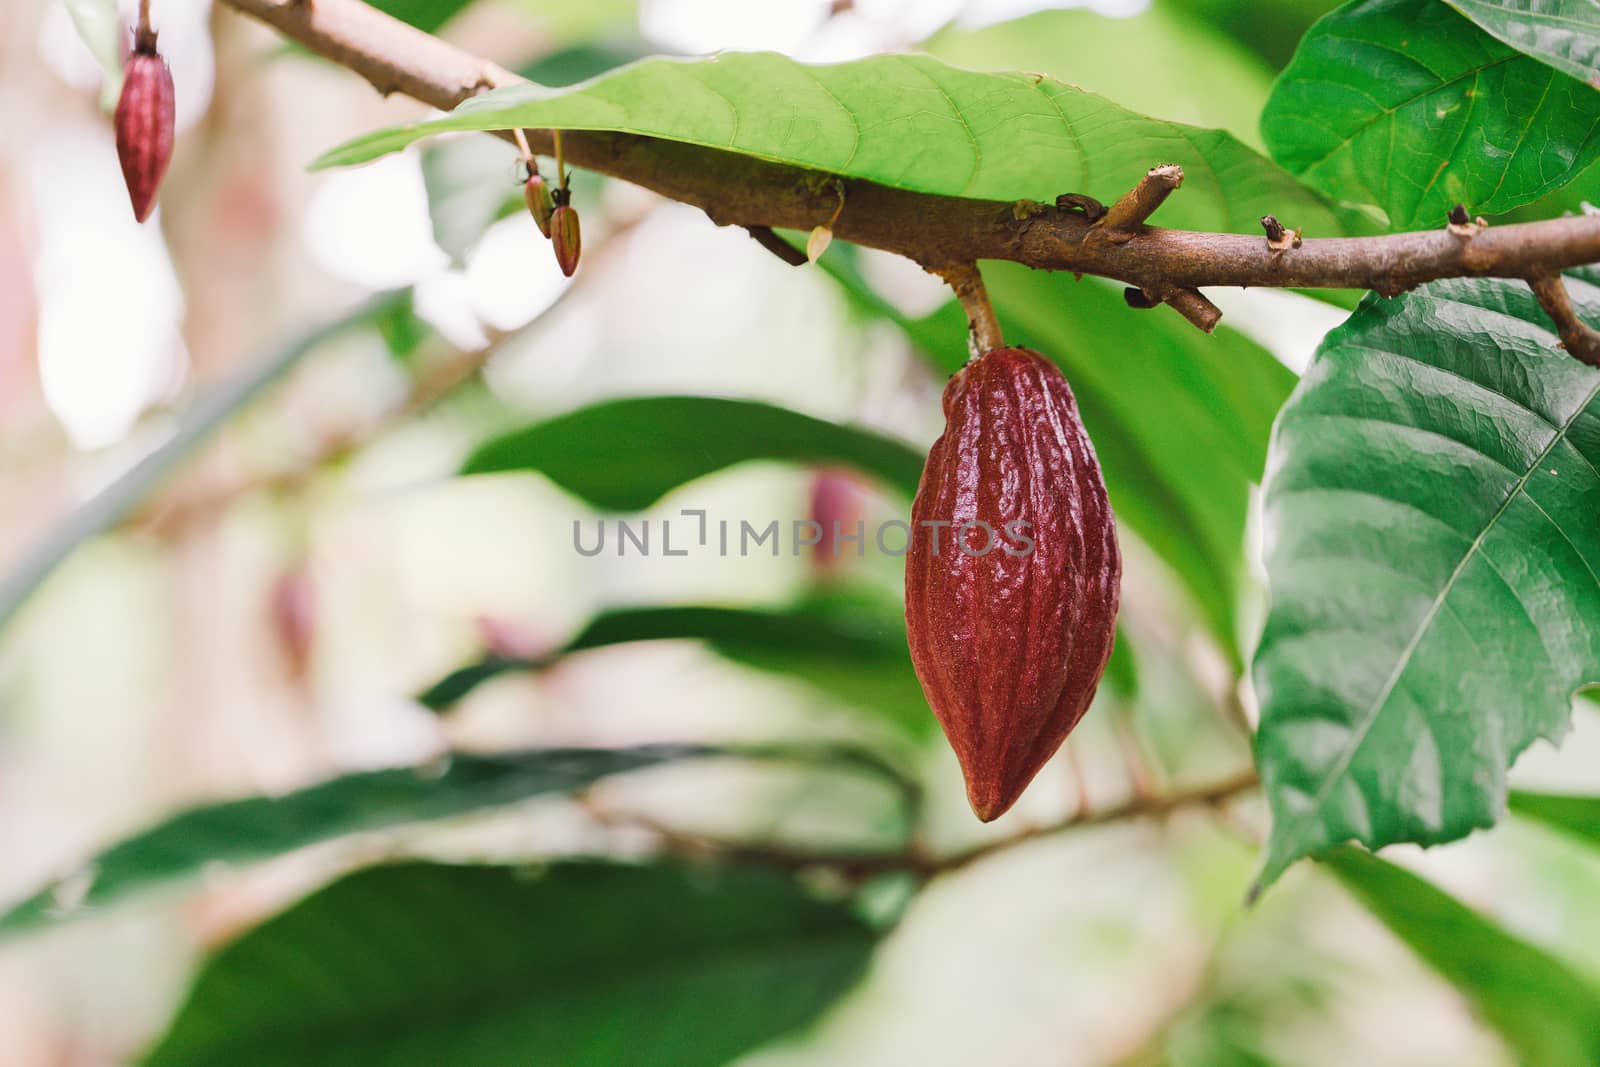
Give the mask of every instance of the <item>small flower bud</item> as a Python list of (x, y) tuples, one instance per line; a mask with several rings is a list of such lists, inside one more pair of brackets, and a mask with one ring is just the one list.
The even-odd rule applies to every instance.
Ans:
[(547, 239), (551, 237), (551, 219), (555, 206), (549, 186), (538, 172), (533, 171), (525, 184), (525, 199), (529, 210), (541, 233)]
[(124, 81), (114, 119), (118, 155), (136, 219), (142, 223), (148, 219), (156, 203), (158, 191), (171, 159), (175, 133), (175, 93), (170, 69), (157, 50), (155, 35), (141, 33), (126, 63)]
[(571, 277), (577, 269), (581, 248), (581, 239), (578, 213), (570, 204), (560, 203), (554, 209), (551, 219), (551, 236), (557, 260), (564, 275)]

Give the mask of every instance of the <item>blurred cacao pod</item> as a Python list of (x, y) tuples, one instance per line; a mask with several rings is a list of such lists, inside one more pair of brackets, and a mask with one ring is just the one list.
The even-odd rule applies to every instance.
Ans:
[(142, 223), (148, 219), (156, 204), (158, 191), (171, 159), (175, 134), (175, 90), (170, 69), (158, 52), (155, 33), (140, 33), (125, 66), (124, 81), (114, 119), (118, 155), (136, 219)]
[(1086, 712), (1111, 653), (1120, 591), (1121, 562), (1112, 515), (1095, 453), (1067, 382), (1053, 362), (1027, 349), (1001, 348), (984, 354), (953, 377), (942, 396), (947, 427), (930, 451), (912, 510), (913, 530), (906, 571), (906, 613), (911, 656), (926, 696), (961, 764), (972, 809), (986, 823), (1008, 810)]
[(581, 250), (581, 237), (577, 210), (566, 203), (558, 203), (551, 216), (551, 237), (558, 263), (564, 275), (570, 277), (576, 272)]
[(831, 575), (842, 563), (843, 543), (853, 541), (857, 556), (864, 554), (864, 488), (854, 474), (844, 469), (825, 469), (818, 472), (813, 479), (810, 496), (811, 521), (817, 524), (819, 536), (816, 544), (812, 546), (812, 569), (819, 576)]

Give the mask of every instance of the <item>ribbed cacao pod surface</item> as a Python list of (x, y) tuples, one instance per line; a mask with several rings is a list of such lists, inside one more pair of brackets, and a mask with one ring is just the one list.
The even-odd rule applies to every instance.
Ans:
[(1110, 656), (1120, 595), (1121, 561), (1112, 514), (1095, 453), (1069, 385), (1055, 363), (1028, 349), (1000, 348), (982, 355), (953, 377), (942, 395), (947, 427), (929, 453), (912, 510), (912, 537), (906, 564), (906, 613), (911, 657), (925, 694), (961, 764), (972, 809), (986, 823), (1008, 810), (1086, 712)]
[(118, 156), (136, 219), (142, 223), (148, 219), (155, 207), (158, 191), (171, 159), (175, 134), (175, 91), (170, 69), (157, 50), (155, 36), (142, 36), (126, 61), (123, 84), (114, 119)]

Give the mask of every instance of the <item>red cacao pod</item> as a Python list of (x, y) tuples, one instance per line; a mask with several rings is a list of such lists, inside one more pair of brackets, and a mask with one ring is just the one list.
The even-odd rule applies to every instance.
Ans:
[(1086, 712), (1111, 653), (1120, 592), (1121, 561), (1112, 515), (1096, 456), (1068, 383), (1053, 362), (1027, 349), (1003, 348), (987, 352), (953, 377), (943, 395), (946, 429), (930, 451), (912, 510), (913, 535), (906, 566), (906, 609), (910, 653), (925, 694), (961, 764), (972, 809), (986, 823), (1006, 812)]
[(551, 237), (559, 266), (565, 276), (571, 277), (577, 269), (581, 250), (581, 236), (577, 210), (566, 203), (558, 203), (551, 216)]
[(141, 34), (125, 65), (124, 81), (114, 118), (118, 156), (136, 219), (142, 223), (148, 219), (156, 203), (158, 191), (171, 159), (175, 133), (175, 92), (170, 68), (157, 51), (155, 34)]
[(535, 170), (525, 183), (525, 201), (530, 212), (543, 236), (547, 239), (551, 237), (551, 220), (555, 206), (548, 183)]

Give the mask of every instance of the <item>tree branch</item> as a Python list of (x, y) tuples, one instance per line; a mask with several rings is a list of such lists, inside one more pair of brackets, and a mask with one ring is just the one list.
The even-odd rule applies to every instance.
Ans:
[(1528, 283), (1543, 308), (1557, 327), (1563, 346), (1572, 356), (1589, 365), (1600, 367), (1600, 332), (1582, 321), (1575, 310), (1566, 287), (1559, 275), (1552, 273), (1537, 273), (1528, 277)]
[(684, 833), (641, 814), (616, 812), (597, 804), (590, 797), (585, 806), (598, 821), (607, 826), (636, 826), (653, 832), (667, 850), (689, 856), (753, 864), (794, 871), (827, 868), (855, 881), (887, 872), (906, 872), (925, 878), (961, 869), (1019, 845), (1080, 829), (1148, 817), (1162, 817), (1180, 809), (1207, 806), (1215, 807), (1257, 787), (1260, 781), (1252, 768), (1216, 782), (1197, 788), (1160, 795), (1135, 796), (1116, 806), (1076, 813), (1062, 822), (1030, 829), (955, 853), (937, 856), (916, 843), (896, 852), (802, 850), (778, 844), (720, 840)]
[[(811, 230), (839, 207), (839, 185), (847, 187), (846, 204), (831, 228), (839, 239), (900, 254), (934, 270), (982, 259), (1011, 260), (1037, 268), (1092, 274), (1121, 281), (1154, 300), (1170, 304), (1203, 329), (1212, 326), (1220, 314), (1197, 290), (1206, 286), (1372, 289), (1392, 296), (1434, 279), (1467, 276), (1525, 279), (1600, 260), (1600, 216), (1581, 216), (1486, 228), (1464, 235), (1442, 225), (1436, 230), (1357, 238), (1305, 238), (1298, 247), (1274, 248), (1260, 236), (1183, 231), (1144, 226), (1143, 220), (1181, 180), (1181, 170), (1158, 167), (1097, 221), (1074, 207), (940, 197), (853, 180), (829, 183), (797, 181), (797, 169), (713, 149), (625, 134), (565, 131), (562, 138), (569, 163), (642, 186), (670, 199), (701, 207), (717, 224)], [(382, 93), (400, 92), (443, 110), (481, 91), (517, 81), (516, 75), (377, 11), (358, 0), (223, 0), (367, 79)], [(548, 155), (553, 147), (549, 130), (528, 133), (534, 150)]]

